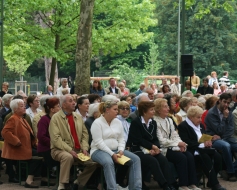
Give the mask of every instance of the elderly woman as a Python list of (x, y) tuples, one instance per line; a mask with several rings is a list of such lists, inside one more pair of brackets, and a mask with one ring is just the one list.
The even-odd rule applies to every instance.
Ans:
[[(59, 100), (57, 97), (53, 97), (53, 98), (46, 99), (44, 106), (44, 108), (46, 115), (42, 116), (39, 121), (37, 126), (38, 128), (37, 139), (38, 137), (38, 144), (37, 149), (38, 155), (44, 157), (44, 160), (48, 168), (51, 168), (57, 165), (57, 163), (56, 161), (52, 159), (51, 155), (50, 142), (50, 138), (48, 128), (49, 130), (49, 124), (52, 117), (55, 113), (56, 113), (61, 109), (59, 104)], [(47, 181), (45, 184), (46, 179), (44, 182), (42, 179), (41, 185), (47, 185)]]
[(104, 89), (103, 89), (101, 84), (99, 80), (94, 80), (92, 86), (90, 90), (90, 94), (97, 94), (101, 97), (105, 95), (105, 93)]
[(127, 91), (126, 92), (125, 85), (123, 82), (120, 82), (118, 85), (119, 89), (120, 87), (121, 92), (121, 96), (126, 96), (130, 93)]
[(27, 99), (27, 104), (29, 107), (30, 108), (26, 109), (26, 115), (27, 113), (30, 117), (31, 118), (31, 122), (32, 122), (35, 115), (41, 111), (39, 108), (40, 104), (39, 98), (35, 95), (30, 95)]
[(172, 185), (175, 181), (172, 175), (168, 161), (165, 156), (161, 155), (160, 144), (157, 135), (157, 123), (153, 119), (154, 114), (155, 112), (154, 108), (155, 106), (153, 102), (147, 101), (143, 101), (138, 104), (138, 108), (139, 116), (132, 121), (129, 132), (128, 143), (129, 141), (130, 150), (140, 157), (141, 161), (143, 180), (148, 172), (144, 172), (149, 170), (153, 176), (155, 181), (165, 190), (176, 190)]
[(100, 117), (99, 107), (100, 103), (93, 103), (95, 104), (90, 104), (89, 107), (88, 113), (88, 117), (85, 122), (86, 123), (84, 123), (88, 131), (89, 137), (89, 145), (90, 145), (92, 141), (91, 128), (92, 124), (95, 120), (96, 119), (99, 117)]
[(182, 121), (183, 121), (185, 120), (187, 115), (187, 111), (190, 106), (192, 106), (192, 99), (188, 97), (182, 97), (179, 102), (180, 110), (177, 114), (178, 115), (182, 117)]
[(199, 143), (199, 140), (204, 132), (205, 132), (202, 124), (201, 123), (201, 117), (203, 113), (203, 110), (198, 106), (193, 106), (188, 109), (187, 116), (187, 118), (178, 126), (179, 130), (179, 134), (182, 140), (188, 144), (187, 150), (193, 154), (195, 158), (196, 164), (200, 166), (208, 179), (207, 186), (208, 187), (213, 189), (211, 190), (226, 190), (225, 188), (221, 187), (221, 186), (218, 181), (217, 176), (218, 172), (220, 171), (221, 165), (221, 157), (219, 153), (212, 149), (210, 149), (212, 146), (212, 141), (206, 141), (203, 143)]
[[(36, 151), (31, 147), (35, 147), (36, 139), (33, 134), (33, 132), (31, 128), (27, 122), (23, 117), (26, 111), (24, 102), (20, 99), (16, 99), (11, 101), (10, 106), (12, 110), (13, 114), (7, 121), (1, 133), (4, 139), (4, 143), (2, 153), (2, 157), (8, 160), (28, 160), (29, 175), (27, 177), (25, 185), (26, 188), (35, 188), (39, 187), (35, 184), (33, 182), (34, 175), (40, 174), (41, 168), (41, 160), (31, 160), (32, 155), (37, 155)], [(15, 178), (13, 168), (10, 168), (11, 172), (9, 174), (9, 180)]]
[(85, 122), (88, 116), (88, 111), (90, 103), (88, 98), (87, 97), (83, 97), (83, 96), (77, 99), (77, 104), (75, 110), (76, 108), (75, 112), (82, 116), (84, 122)]
[(179, 190), (200, 190), (200, 188), (198, 188), (194, 185), (197, 183), (195, 166), (194, 157), (190, 152), (186, 152), (187, 144), (181, 140), (178, 134), (175, 130), (175, 128), (171, 119), (167, 117), (169, 113), (169, 107), (166, 99), (156, 99), (154, 103), (155, 103), (155, 114), (154, 119), (157, 123), (157, 136), (160, 142), (160, 144), (162, 148), (162, 154), (171, 162), (176, 166), (179, 178)]
[(92, 138), (91, 149), (90, 154), (93, 161), (97, 162), (102, 165), (104, 170), (104, 174), (108, 190), (117, 190), (117, 187), (115, 173), (115, 168), (114, 163), (118, 163), (118, 158), (124, 155), (132, 159), (124, 164), (129, 164), (129, 189), (136, 190), (141, 190), (142, 186), (141, 181), (141, 166), (139, 157), (129, 151), (125, 150), (125, 143), (123, 133), (123, 127), (121, 122), (116, 118), (118, 113), (118, 107), (117, 102), (108, 101), (100, 103), (99, 110), (102, 115), (93, 122), (91, 129)]
[(43, 95), (42, 97), (41, 95), (40, 102), (40, 106), (41, 112), (37, 113), (34, 117), (32, 123), (32, 128), (35, 136), (37, 137), (37, 133), (38, 129), (37, 127), (38, 123), (42, 116), (44, 116), (46, 114), (45, 111), (44, 105), (45, 105), (47, 99), (53, 97), (49, 95)]
[(120, 101), (119, 103), (118, 101), (118, 114), (120, 114), (116, 117), (122, 122), (124, 133), (124, 137), (125, 143), (127, 142), (129, 131), (131, 120), (130, 122), (127, 118), (129, 117), (130, 111), (130, 107), (128, 102), (124, 101)]
[(181, 96), (184, 97), (191, 97), (189, 98), (193, 97), (193, 92), (189, 90), (185, 90), (182, 94)]

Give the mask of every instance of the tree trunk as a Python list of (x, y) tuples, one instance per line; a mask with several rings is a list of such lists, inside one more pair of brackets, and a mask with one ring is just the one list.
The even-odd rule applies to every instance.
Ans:
[[(49, 85), (50, 76), (52, 63), (52, 58), (50, 58), (44, 57), (45, 67), (45, 74), (46, 82), (46, 86)], [(54, 84), (53, 86), (54, 92), (55, 94), (58, 87), (58, 74), (57, 63), (56, 65), (54, 79)]]
[(92, 52), (92, 39), (91, 41), (92, 33), (92, 23), (93, 17), (94, 1), (96, 0), (81, 0), (80, 13), (80, 19), (78, 28), (77, 39), (76, 56), (75, 54), (76, 68), (75, 89), (75, 93), (79, 95), (85, 94), (89, 94), (90, 84), (90, 64)]
[[(51, 68), (50, 77), (49, 84), (52, 86), (54, 86), (55, 75), (55, 71), (57, 70), (56, 66), (57, 68), (57, 60), (54, 56), (52, 59), (52, 63)], [(55, 51), (57, 51), (59, 47), (60, 43), (60, 37), (57, 33), (55, 36)]]

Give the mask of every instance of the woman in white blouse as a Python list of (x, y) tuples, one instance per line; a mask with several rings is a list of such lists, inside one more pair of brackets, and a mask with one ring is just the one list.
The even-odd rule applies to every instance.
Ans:
[(118, 113), (118, 107), (117, 102), (111, 101), (108, 101), (100, 103), (99, 110), (102, 115), (93, 122), (91, 129), (92, 138), (91, 149), (90, 154), (93, 161), (97, 162), (103, 166), (105, 179), (107, 185), (107, 189), (112, 190), (117, 190), (117, 186), (115, 174), (115, 170), (114, 163), (118, 163), (118, 158), (124, 155), (130, 158), (130, 161), (126, 162), (129, 166), (130, 171), (129, 172), (129, 189), (136, 190), (141, 190), (142, 186), (141, 179), (141, 166), (139, 157), (129, 151), (125, 150), (125, 143), (123, 133), (123, 127), (120, 121), (116, 118)]
[(28, 114), (30, 116), (31, 120), (32, 122), (34, 117), (37, 113), (41, 112), (40, 108), (39, 110), (40, 102), (40, 101), (38, 97), (36, 96), (38, 95), (30, 95), (27, 99), (27, 104), (29, 107), (30, 108), (26, 109), (26, 114)]
[(181, 140), (178, 134), (175, 130), (175, 128), (172, 119), (168, 118), (169, 111), (169, 107), (166, 99), (156, 99), (154, 103), (155, 103), (155, 114), (154, 119), (157, 123), (157, 136), (160, 142), (161, 147), (162, 149), (162, 153), (166, 156), (169, 161), (173, 163), (176, 167), (179, 178), (179, 190), (202, 190), (194, 185), (197, 184), (195, 164), (194, 160), (194, 156), (189, 152), (186, 152), (186, 148), (187, 144)]
[(182, 97), (179, 102), (180, 111), (176, 114), (182, 117), (182, 121), (183, 121), (185, 120), (187, 115), (187, 111), (190, 106), (192, 106), (192, 99), (189, 97)]

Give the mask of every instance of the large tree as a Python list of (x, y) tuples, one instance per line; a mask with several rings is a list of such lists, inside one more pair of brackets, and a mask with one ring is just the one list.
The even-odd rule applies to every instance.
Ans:
[[(51, 78), (50, 82), (52, 85), (53, 77), (57, 61), (61, 64), (68, 63), (75, 57), (76, 41), (76, 36), (78, 28), (78, 21), (80, 14), (80, 1), (76, 0), (44, 0), (38, 1), (16, 0), (6, 1), (5, 12), (5, 54), (5, 58), (8, 62), (9, 68), (19, 68), (19, 64), (16, 60), (24, 59), (20, 64), (20, 68), (24, 68), (23, 73), (34, 60), (43, 58), (48, 62), (51, 58), (53, 63), (50, 76)], [(92, 56), (100, 54), (114, 54), (123, 52), (128, 49), (136, 47), (151, 37), (152, 33), (147, 32), (148, 28), (156, 23), (152, 16), (155, 5), (149, 0), (124, 0), (118, 1), (105, 0), (101, 1), (95, 1), (94, 17), (92, 39), (93, 44), (92, 51)], [(13, 53), (16, 57), (14, 60), (10, 59)]]

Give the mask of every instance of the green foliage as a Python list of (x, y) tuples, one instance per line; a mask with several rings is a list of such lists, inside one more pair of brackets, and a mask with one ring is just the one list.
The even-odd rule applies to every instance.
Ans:
[(149, 41), (149, 54), (145, 53), (143, 56), (144, 60), (144, 69), (139, 69), (130, 65), (123, 61), (127, 59), (122, 59), (116, 63), (109, 67), (113, 69), (112, 74), (112, 76), (120, 77), (120, 79), (125, 79), (127, 87), (133, 92), (137, 90), (139, 86), (139, 84), (143, 82), (144, 80), (144, 76), (153, 75), (157, 75), (159, 70), (161, 66), (161, 62), (157, 59), (159, 59), (158, 45), (153, 42), (153, 40)]
[[(9, 68), (23, 74), (33, 61), (42, 57), (53, 57), (60, 61), (61, 65), (66, 64), (71, 64), (70, 60), (74, 60), (74, 56), (76, 47), (76, 36), (80, 12), (80, 1), (74, 0), (43, 0), (39, 1), (17, 0), (5, 1), (4, 44), (4, 55)], [(95, 1), (94, 19), (93, 26), (93, 56), (104, 55), (114, 55), (123, 52), (131, 48), (135, 48), (140, 44), (146, 41), (151, 37), (153, 33), (147, 32), (148, 28), (155, 25), (156, 21), (153, 17), (153, 12), (155, 5), (149, 0), (125, 0), (117, 1), (106, 0), (102, 1)]]
[[(234, 8), (234, 12), (227, 12), (225, 6), (228, 1), (221, 0), (216, 1), (201, 1), (202, 5), (200, 5), (200, 1), (194, 1), (190, 9), (186, 10), (185, 31), (185, 54), (194, 54), (194, 66), (196, 72), (201, 78), (210, 74), (211, 71), (215, 71), (221, 76), (224, 70), (230, 71), (230, 78), (237, 78), (237, 74), (231, 71), (236, 71), (236, 47), (237, 43), (236, 16), (236, 6), (231, 6)], [(177, 69), (177, 43), (178, 7), (173, 7), (173, 1), (169, 0), (157, 0), (157, 10), (160, 10), (157, 15), (159, 22), (158, 31), (160, 32), (156, 35), (156, 39), (159, 43), (160, 60), (162, 60), (164, 73), (175, 74)], [(208, 15), (202, 13), (202, 17), (197, 17), (197, 14), (200, 14), (201, 7), (208, 8), (209, 10)]]

